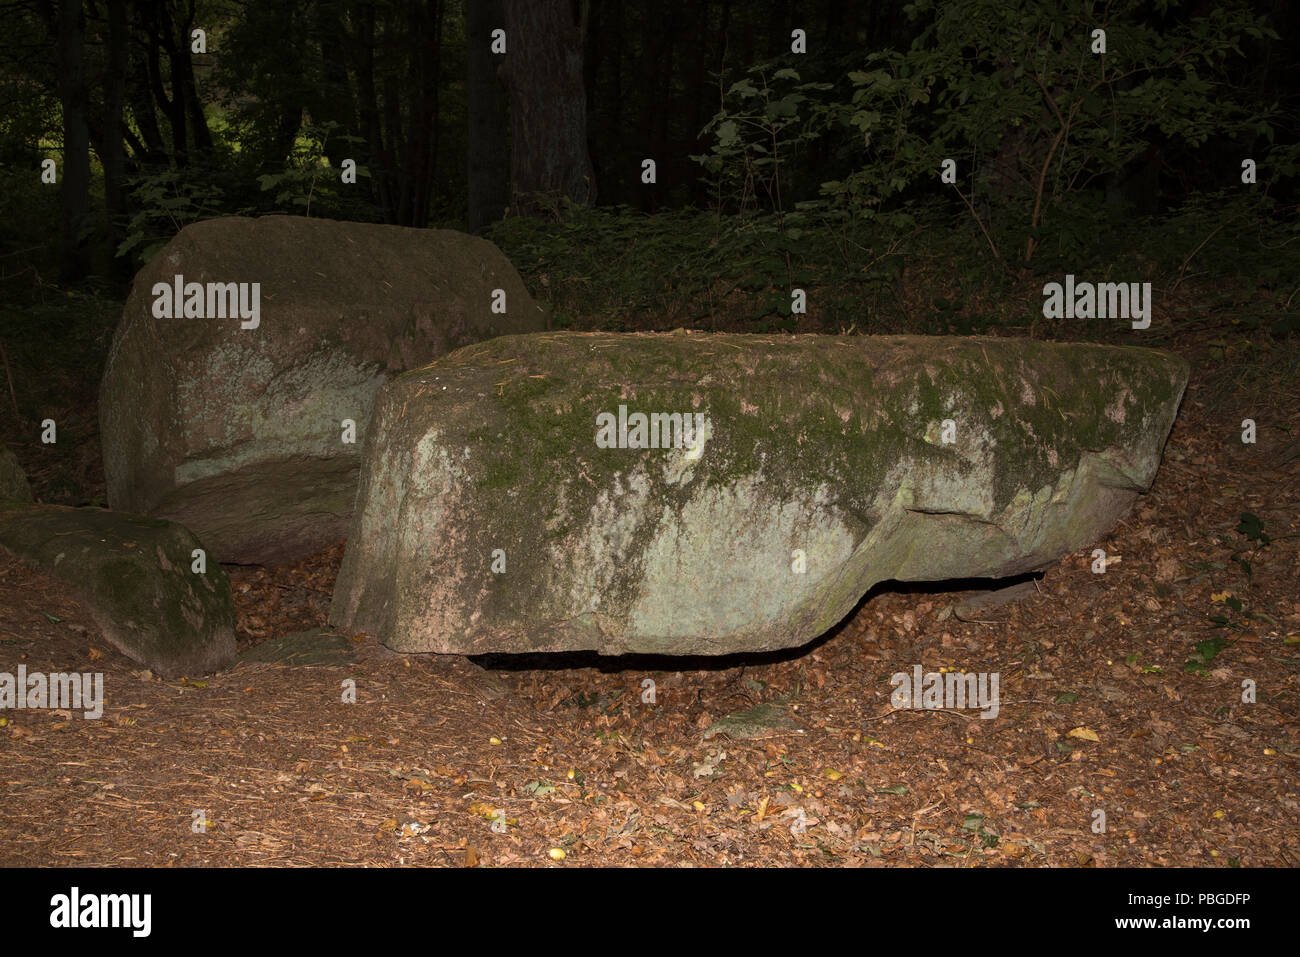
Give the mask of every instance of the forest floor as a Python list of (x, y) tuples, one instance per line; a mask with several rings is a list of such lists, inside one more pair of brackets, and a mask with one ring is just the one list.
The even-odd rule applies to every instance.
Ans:
[[(1230, 361), (1232, 349), (1210, 329), (1174, 347), (1191, 360), (1194, 374), (1153, 489), (1102, 543), (1110, 564), (1096, 575), (1091, 547), (1051, 565), (1019, 601), (976, 609), (959, 607), (980, 583), (878, 586), (831, 634), (790, 652), (711, 659), (560, 657), (508, 660), (393, 654), (371, 638), (339, 640), (344, 649), (321, 664), (244, 660), (229, 672), (201, 679), (158, 679), (111, 648), (84, 611), (54, 582), (0, 557), (0, 653), (31, 671), (103, 672), (106, 696), (103, 718), (17, 709), (0, 716), (0, 865), (529, 865), (1300, 866), (1300, 408), (1294, 376), (1283, 386)], [(324, 625), (343, 545), (282, 567), (231, 567), (241, 648)], [(890, 676), (916, 667), (999, 674), (1000, 712), (893, 709)], [(781, 720), (718, 732), (717, 721), (759, 705)], [(1238, 529), (1246, 512), (1273, 541), (1261, 546)], [(1241, 419), (1258, 422), (1258, 444), (1240, 442)], [(355, 704), (341, 700), (348, 681), (355, 682)], [(654, 702), (643, 700), (644, 679), (654, 681)]]

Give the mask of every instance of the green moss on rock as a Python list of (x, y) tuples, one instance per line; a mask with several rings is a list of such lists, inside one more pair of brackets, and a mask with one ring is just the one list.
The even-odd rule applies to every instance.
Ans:
[[(1010, 574), (1041, 566), (1101, 535), (1152, 479), (1187, 378), (1183, 360), (1151, 350), (980, 338), (769, 336), (550, 333), (505, 337), (463, 348), (391, 382), (377, 402), (355, 517), (331, 621), (378, 634), (399, 650), (462, 652), (578, 648), (693, 653), (768, 649), (802, 643), (831, 626), (878, 580)], [(709, 428), (698, 460), (679, 449), (600, 449), (595, 442), (597, 414), (617, 412), (619, 404), (643, 413), (705, 413)], [(488, 569), (493, 549), (505, 550), (509, 571), (498, 576)], [(806, 555), (807, 569), (791, 570), (795, 549)]]
[(202, 547), (192, 534), (180, 525), (162, 520), (99, 509), (0, 505), (0, 546), (42, 573), (60, 580), (83, 603), (110, 642), (128, 656), (162, 675), (198, 675), (223, 669), (233, 664), (235, 651), (234, 614), (230, 582), (221, 566), (209, 556), (203, 573), (193, 572), (193, 552)]

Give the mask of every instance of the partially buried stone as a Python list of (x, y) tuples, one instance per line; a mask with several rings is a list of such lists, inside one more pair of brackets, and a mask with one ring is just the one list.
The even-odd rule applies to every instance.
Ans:
[(328, 629), (318, 628), (266, 640), (239, 654), (238, 658), (240, 662), (276, 663), (298, 667), (340, 665), (352, 663), (355, 659), (349, 639)]
[(0, 501), (6, 500), (24, 502), (30, 502), (34, 499), (24, 472), (13, 453), (4, 446), (0, 446)]
[(703, 734), (703, 740), (708, 740), (720, 734), (739, 740), (758, 738), (775, 731), (799, 731), (797, 723), (787, 709), (774, 703), (763, 703), (746, 710), (728, 715), (713, 723)]
[(110, 643), (132, 659), (165, 676), (199, 675), (224, 669), (233, 663), (235, 652), (234, 613), (229, 579), (219, 564), (206, 560), (203, 572), (194, 571), (199, 543), (186, 528), (171, 522), (101, 509), (9, 504), (0, 504), (0, 546), (38, 571), (58, 580), (83, 604)]

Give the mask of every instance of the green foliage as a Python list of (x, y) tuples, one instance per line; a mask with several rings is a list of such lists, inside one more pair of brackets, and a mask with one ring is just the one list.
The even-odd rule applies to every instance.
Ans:
[[(98, 446), (93, 443), (99, 428), (95, 412), (99, 381), (115, 324), (121, 315), (122, 301), (105, 296), (93, 283), (74, 289), (60, 289), (44, 283), (31, 290), (8, 287), (10, 294), (0, 305), (0, 344), (5, 360), (0, 369), (0, 439), (25, 446), (32, 457), (23, 463), (29, 466), (28, 477), (38, 498), (48, 503), (74, 506), (104, 503), (96, 501), (94, 472), (86, 466), (98, 456)], [(49, 446), (33, 442), (43, 419), (52, 415), (58, 423), (58, 445)]]
[[(1249, 558), (1245, 557), (1245, 550), (1240, 550), (1233, 553), (1231, 558), (1244, 572), (1248, 579), (1253, 579), (1253, 566), (1252, 562), (1259, 550), (1271, 544), (1272, 538), (1264, 531), (1262, 521), (1254, 513), (1243, 512), (1236, 531), (1254, 544), (1249, 550)], [(1236, 599), (1230, 598), (1226, 602), (1231, 606), (1233, 602), (1240, 604)], [(1233, 609), (1240, 612), (1240, 606)]]
[[(250, 176), (238, 154), (235, 127), (215, 123), (214, 133), (220, 141), (229, 165), (224, 168), (198, 163), (146, 173), (128, 182), (133, 213), (117, 255), (135, 255), (142, 264), (187, 224), (220, 216), (264, 214), (274, 212), (306, 215), (317, 214), (332, 218), (370, 219), (369, 210), (356, 208), (359, 201), (341, 185), (340, 171), (330, 166), (325, 154), (329, 142), (353, 142), (357, 138), (339, 134), (337, 122), (329, 121), (319, 125), (305, 124), (300, 130), (282, 170)], [(247, 185), (254, 178), (260, 192), (252, 192)], [(368, 177), (370, 172), (358, 166), (358, 177)]]
[[(262, 192), (273, 198), (274, 208), (278, 211), (310, 216), (313, 199), (327, 210), (326, 215), (338, 214), (340, 203), (341, 172), (330, 165), (327, 152), (329, 140), (351, 144), (361, 143), (360, 138), (339, 133), (339, 124), (331, 120), (318, 125), (306, 124), (300, 129), (283, 172), (262, 174), (257, 177)], [(371, 176), (369, 170), (359, 165), (356, 171), (359, 178)]]
[[(216, 182), (211, 170), (197, 165), (192, 165), (143, 174), (128, 181), (133, 212), (124, 237), (116, 252), (118, 256), (135, 255), (141, 264), (147, 261), (178, 232), (185, 226), (204, 219), (230, 214), (224, 191)], [(249, 210), (240, 210), (235, 214), (245, 214)]]
[[(796, 210), (783, 214), (724, 217), (691, 209), (648, 216), (626, 208), (569, 209), (560, 222), (521, 218), (496, 223), (487, 234), (512, 260), (536, 298), (549, 302), (556, 327), (615, 330), (689, 327), (753, 332), (871, 330), (880, 322), (875, 314), (892, 303), (910, 238), (855, 219), (846, 211)], [(805, 288), (816, 315), (791, 315), (790, 289)]]
[[(1131, 240), (1132, 245), (1173, 277), (1173, 288), (1195, 278), (1246, 278), (1263, 289), (1292, 288), (1295, 275), (1300, 274), (1300, 225), (1292, 211), (1280, 208), (1268, 193), (1269, 185), (1262, 177), (1281, 177), (1289, 166), (1288, 149), (1278, 148), (1266, 153), (1260, 167), (1261, 182), (1255, 186), (1238, 185), (1207, 193), (1194, 194), (1167, 216), (1138, 223)], [(1277, 313), (1264, 300), (1251, 297), (1244, 303), (1234, 290), (1234, 312), (1249, 326), (1277, 319)], [(1250, 266), (1243, 277), (1243, 263)]]
[[(1193, 674), (1203, 674), (1207, 672), (1209, 666), (1222, 650), (1229, 645), (1229, 641), (1219, 635), (1195, 644), (1193, 654), (1189, 657), (1184, 666), (1185, 672)], [(1237, 602), (1238, 612), (1240, 609), (1240, 602)], [(1222, 623), (1227, 623), (1225, 618)]]
[[(59, 194), (57, 188), (41, 183), (38, 168), (27, 168), (19, 172), (6, 170), (6, 186), (0, 193), (0, 255), (15, 257), (0, 263), (0, 278), (12, 281), (14, 272), (26, 273), (25, 284), (39, 286), (42, 273), (54, 273), (58, 244), (51, 241), (50, 224), (57, 223), (59, 215)], [(36, 234), (37, 223), (44, 230), (43, 234)]]
[[(1030, 262), (1048, 234), (1059, 234), (1059, 249), (1081, 245), (1096, 224), (1076, 221), (1081, 208), (1101, 205), (1100, 186), (1160, 139), (1180, 147), (1198, 147), (1214, 136), (1272, 136), (1271, 113), (1244, 108), (1219, 81), (1223, 66), (1246, 38), (1277, 38), (1243, 3), (1219, 4), (1210, 13), (1160, 31), (1147, 25), (1146, 15), (1135, 6), (1029, 0), (960, 0), (942, 3), (920, 0), (906, 8), (924, 27), (909, 50), (871, 53), (861, 69), (850, 72), (851, 97), (824, 110), (825, 121), (860, 134), (862, 160), (858, 170), (843, 180), (825, 184), (826, 194), (855, 207), (873, 209), (917, 184), (936, 181), (944, 158), (957, 160), (957, 195), (979, 222), (997, 258), (1010, 243), (1022, 248), (1021, 261)], [(1107, 54), (1092, 52), (1095, 28), (1105, 28)], [(1088, 203), (1068, 202), (1082, 193)]]
[(963, 821), (962, 829), (969, 832), (980, 840), (983, 848), (988, 849), (996, 846), (1000, 839), (998, 835), (984, 827), (985, 816), (978, 814), (968, 814)]
[(1271, 538), (1263, 529), (1263, 524), (1259, 517), (1250, 512), (1244, 512), (1236, 529), (1241, 534), (1261, 547), (1270, 544)]
[(37, 295), (20, 303), (9, 301), (0, 307), (0, 335), (15, 376), (25, 369), (32, 376), (16, 388), (22, 414), (37, 419), (42, 408), (55, 408), (77, 393), (68, 382), (89, 382), (92, 390), (97, 388), (103, 360), (109, 346), (114, 325), (121, 312), (122, 301), (104, 295), (93, 287), (63, 290), (45, 285)]
[(819, 132), (813, 128), (806, 105), (810, 98), (834, 89), (831, 83), (801, 82), (797, 70), (769, 63), (749, 68), (747, 76), (732, 84), (723, 98), (723, 107), (707, 124), (701, 134), (713, 134), (715, 141), (709, 153), (690, 156), (693, 161), (701, 164), (711, 179), (719, 213), (730, 206), (742, 213), (765, 209), (783, 211), (782, 174), (800, 148), (818, 137)]

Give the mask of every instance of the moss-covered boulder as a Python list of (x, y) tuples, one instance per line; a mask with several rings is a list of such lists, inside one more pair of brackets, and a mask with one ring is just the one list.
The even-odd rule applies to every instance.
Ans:
[(1186, 362), (1153, 350), (986, 338), (592, 334), (558, 333), (504, 338), (462, 349), (392, 381), (381, 393), (366, 445), (358, 503), (332, 605), (332, 625), (377, 636), (395, 650), (471, 653), (592, 649), (607, 653), (724, 653), (798, 646), (830, 628), (878, 581), (1010, 576), (1039, 568), (1101, 537), (1152, 481), (1187, 379)]
[(33, 496), (24, 472), (13, 453), (6, 447), (0, 445), (0, 501), (10, 501), (29, 502), (33, 501)]
[[(353, 506), (360, 448), (376, 392), (387, 378), (464, 345), (502, 334), (544, 330), (545, 317), (502, 252), (486, 240), (447, 230), (427, 230), (282, 216), (209, 220), (186, 227), (139, 271), (114, 338), (101, 386), (100, 419), (109, 503), (115, 508), (183, 522), (224, 562), (267, 562), (298, 557), (344, 537)], [(355, 442), (348, 441), (347, 419), (354, 423)]]
[(229, 580), (221, 566), (209, 557), (204, 571), (195, 573), (193, 551), (201, 547), (191, 532), (169, 521), (98, 509), (0, 503), (0, 546), (38, 571), (58, 580), (80, 600), (109, 642), (129, 657), (163, 676), (199, 675), (231, 667), (235, 657), (234, 614)]

